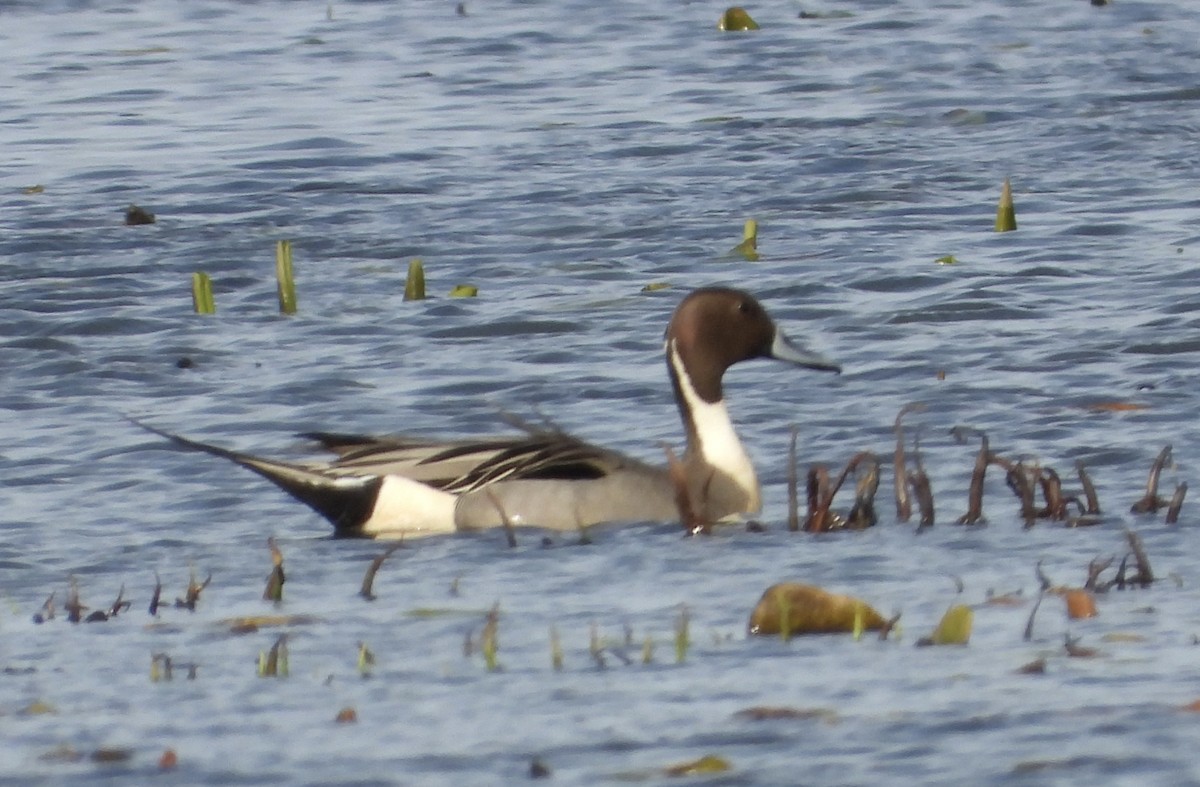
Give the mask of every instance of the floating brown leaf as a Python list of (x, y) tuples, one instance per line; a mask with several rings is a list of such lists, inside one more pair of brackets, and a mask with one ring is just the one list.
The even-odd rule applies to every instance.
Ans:
[(1081, 589), (1070, 589), (1062, 593), (1066, 603), (1067, 614), (1070, 619), (1081, 619), (1094, 617), (1098, 614), (1093, 594), (1087, 590)]

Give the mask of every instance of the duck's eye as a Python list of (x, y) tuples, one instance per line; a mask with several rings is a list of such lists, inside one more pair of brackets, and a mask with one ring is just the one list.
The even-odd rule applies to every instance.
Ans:
[(752, 312), (752, 308), (751, 304), (747, 301), (740, 301), (738, 305), (738, 309), (740, 313), (745, 314), (749, 314)]

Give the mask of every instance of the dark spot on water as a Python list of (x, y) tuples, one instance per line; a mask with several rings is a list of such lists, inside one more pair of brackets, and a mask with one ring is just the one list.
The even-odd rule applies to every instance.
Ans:
[(124, 223), (128, 226), (145, 225), (155, 223), (155, 215), (136, 205), (131, 205), (126, 209)]
[(191, 369), (195, 367), (195, 362), (190, 357), (182, 356), (176, 362), (176, 367), (180, 369)]
[(529, 777), (532, 779), (540, 779), (549, 778), (552, 774), (551, 769), (539, 758), (535, 757), (530, 764)]

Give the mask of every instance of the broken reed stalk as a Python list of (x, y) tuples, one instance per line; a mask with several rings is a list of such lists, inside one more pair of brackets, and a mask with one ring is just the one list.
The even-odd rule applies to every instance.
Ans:
[(790, 532), (796, 532), (800, 530), (799, 512), (798, 485), (797, 446), (798, 427), (793, 423), (790, 427), (789, 458), (787, 472), (788, 512), (788, 522), (787, 527)]
[(1177, 484), (1175, 491), (1169, 504), (1165, 520), (1166, 524), (1176, 524), (1187, 490), (1188, 486), (1186, 482), (1181, 482)]
[(986, 471), (992, 457), (987, 436), (984, 432), (970, 427), (956, 426), (950, 430), (955, 439), (961, 443), (965, 442), (967, 436), (978, 436), (981, 440), (981, 448), (977, 455), (970, 482), (968, 497), (968, 511), (957, 520), (958, 524), (974, 525), (984, 520), (982, 504)]
[(869, 493), (870, 497), (863, 501), (863, 506), (870, 508), (870, 516), (874, 517), (873, 510), (873, 498), (878, 482), (878, 460), (871, 451), (863, 451), (854, 455), (840, 473), (836, 481), (831, 484), (825, 466), (815, 465), (809, 470), (807, 491), (809, 512), (803, 528), (807, 532), (827, 532), (843, 525), (839, 517), (830, 510), (834, 498), (849, 474), (857, 471), (858, 466), (865, 462), (874, 466), (875, 477), (873, 485), (868, 475), (867, 483), (858, 490), (864, 494)]
[(509, 548), (515, 548), (517, 544), (515, 532), (512, 522), (495, 493), (490, 487), (485, 487), (485, 493), (489, 500), (495, 508), (499, 515)]
[(291, 244), (290, 240), (281, 240), (276, 243), (276, 265), (277, 287), (280, 313), (289, 315), (297, 313), (297, 301), (293, 270), (293, 260)]
[(1031, 471), (1022, 462), (1012, 463), (993, 453), (991, 457), (992, 462), (1006, 469), (1006, 482), (1021, 502), (1021, 514), (1025, 528), (1032, 528), (1036, 522), (1037, 514), (1035, 502), (1035, 493), (1032, 481), (1030, 477)]
[(604, 657), (604, 649), (597, 625), (594, 621), (590, 624), (589, 631), (589, 653), (597, 668), (602, 670), (607, 668), (607, 663)]
[(1102, 513), (1099, 505), (1097, 493), (1094, 485), (1082, 461), (1077, 459), (1076, 466), (1077, 474), (1082, 488), (1086, 504), (1085, 514), (1098, 515)]
[(1089, 591), (1098, 591), (1098, 582), (1100, 575), (1112, 565), (1114, 558), (1111, 556), (1106, 559), (1095, 558), (1089, 562), (1086, 579), (1083, 588)]
[(917, 531), (922, 531), (934, 525), (935, 519), (934, 499), (932, 494), (931, 483), (923, 467), (919, 467), (909, 474), (909, 481), (914, 497), (916, 498), (921, 517)]
[(194, 272), (192, 278), (192, 293), (194, 312), (198, 314), (215, 314), (216, 310), (211, 279), (208, 274), (201, 272)]
[(1154, 513), (1160, 508), (1168, 503), (1158, 496), (1158, 489), (1161, 473), (1166, 464), (1170, 461), (1172, 453), (1172, 447), (1169, 443), (1161, 451), (1153, 463), (1148, 477), (1145, 495), (1131, 506), (1131, 513)]
[(1138, 573), (1134, 580), (1138, 584), (1143, 587), (1147, 587), (1154, 582), (1155, 577), (1140, 537), (1135, 531), (1127, 529), (1125, 533), (1133, 555)]
[(1045, 589), (1040, 589), (1038, 595), (1027, 622), (1022, 639), (1027, 642), (1032, 641), (1034, 623), (1035, 617), (1045, 594)]
[(412, 259), (409, 264), (403, 298), (405, 301), (416, 300), (421, 300), (426, 298), (426, 293), (425, 276), (423, 262), (419, 259)]
[(148, 607), (149, 614), (152, 616), (157, 616), (158, 610), (161, 605), (162, 583), (158, 572), (155, 569), (155, 577), (156, 581), (151, 600)]
[[(879, 463), (874, 454), (868, 454), (861, 460), (867, 464), (867, 470), (856, 482), (855, 501), (847, 517), (845, 527), (852, 529), (863, 529), (874, 526), (877, 522), (877, 517), (874, 505), (879, 483)], [(855, 464), (855, 458), (850, 461)]]
[(806, 493), (808, 512), (803, 527), (804, 532), (824, 532), (828, 530), (829, 506), (832, 500), (832, 496), (828, 494), (828, 486), (829, 482), (827, 469), (821, 465), (812, 465), (807, 475)]
[(278, 604), (282, 602), (282, 593), (285, 577), (283, 566), (283, 556), (272, 536), (266, 541), (272, 557), (272, 570), (269, 576), (263, 595), (263, 600), (270, 601)]
[(894, 455), (894, 487), (896, 502), (897, 520), (901, 522), (909, 521), (912, 511), (912, 504), (908, 494), (908, 475), (906, 467), (905, 446), (902, 418), (908, 413), (925, 411), (924, 403), (915, 402), (904, 405), (898, 413), (894, 422), (894, 429), (896, 444)]
[(1017, 227), (1010, 180), (1007, 176), (1003, 183), (1001, 195), (998, 206), (995, 224), (995, 232), (1015, 231)]
[(385, 552), (373, 559), (364, 575), (359, 595), (369, 601), (373, 601), (376, 597), (373, 592), (373, 582), (379, 570), (388, 557), (403, 546), (403, 540), (390, 546)]

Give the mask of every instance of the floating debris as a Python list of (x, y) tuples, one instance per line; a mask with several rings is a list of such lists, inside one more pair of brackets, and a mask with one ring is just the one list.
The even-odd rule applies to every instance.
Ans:
[(757, 30), (761, 28), (743, 7), (730, 7), (723, 14), (718, 22), (717, 29), (721, 31), (740, 31)]
[(750, 635), (761, 636), (779, 635), (785, 639), (801, 635), (837, 633), (851, 633), (858, 627), (864, 630), (883, 630), (889, 622), (866, 602), (852, 596), (830, 593), (821, 588), (803, 583), (786, 582), (776, 584), (766, 589), (750, 615), (747, 630)]
[(531, 760), (529, 772), (529, 778), (535, 780), (549, 778), (553, 775), (549, 766), (539, 757), (535, 757)]

